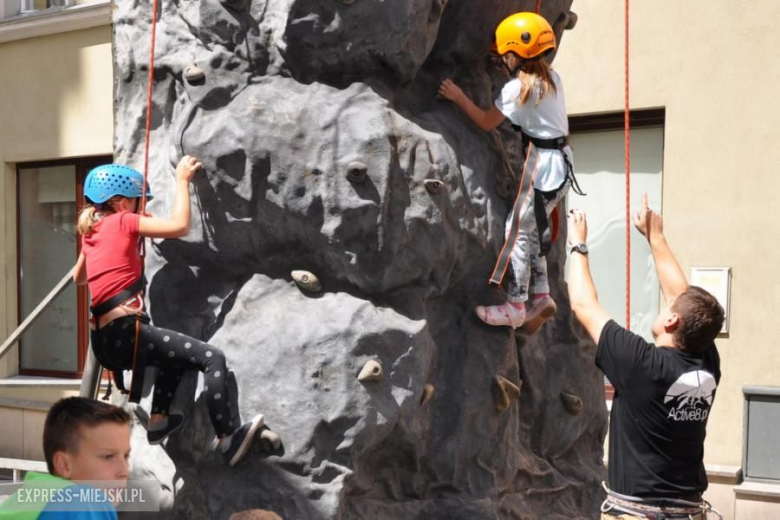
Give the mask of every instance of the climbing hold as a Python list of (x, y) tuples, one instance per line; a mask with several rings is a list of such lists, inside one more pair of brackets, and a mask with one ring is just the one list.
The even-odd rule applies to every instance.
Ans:
[(383, 375), (383, 370), (381, 365), (377, 361), (373, 360), (368, 360), (363, 367), (358, 376), (358, 381), (364, 381), (381, 380)]
[(435, 387), (429, 383), (424, 385), (423, 391), (420, 402), (421, 406), (427, 403), (433, 396), (435, 392)]
[(190, 83), (192, 83), (203, 80), (205, 77), (205, 72), (200, 68), (194, 65), (189, 65), (184, 71), (184, 78)]
[(568, 22), (565, 28), (567, 30), (571, 30), (575, 28), (577, 24), (578, 20), (578, 15), (573, 12), (569, 12)]
[(583, 404), (581, 398), (573, 394), (565, 392), (561, 392), (560, 396), (563, 403), (564, 407), (567, 411), (573, 415), (578, 415), (582, 412)]
[(295, 270), (291, 272), (291, 277), (299, 287), (311, 292), (321, 292), (322, 286), (318, 278), (311, 272), (303, 270)]
[(261, 434), (260, 437), (263, 449), (268, 452), (277, 451), (281, 446), (281, 440), (278, 434), (269, 429), (264, 429)]
[(425, 179), (424, 182), (425, 187), (429, 193), (433, 194), (437, 194), (441, 192), (444, 188), (444, 184), (441, 180), (435, 179)]
[(231, 9), (235, 11), (245, 11), (249, 4), (249, 0), (220, 0), (220, 2), (223, 6)]
[(497, 375), (493, 377), (492, 386), (492, 394), (495, 405), (499, 413), (502, 413), (518, 400), (520, 393), (520, 386), (516, 385), (502, 376)]
[(363, 163), (358, 161), (350, 162), (347, 167), (347, 171), (346, 175), (348, 180), (351, 182), (361, 184), (365, 182), (367, 178), (367, 166)]

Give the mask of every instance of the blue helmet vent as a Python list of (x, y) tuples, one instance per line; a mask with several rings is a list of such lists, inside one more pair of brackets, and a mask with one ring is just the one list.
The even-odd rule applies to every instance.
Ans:
[[(89, 172), (84, 184), (84, 195), (91, 203), (101, 204), (118, 195), (130, 198), (142, 198), (142, 187), (144, 183), (143, 175), (134, 169), (123, 165), (116, 164), (100, 165)], [(147, 199), (151, 200), (153, 197), (150, 189), (147, 185)]]

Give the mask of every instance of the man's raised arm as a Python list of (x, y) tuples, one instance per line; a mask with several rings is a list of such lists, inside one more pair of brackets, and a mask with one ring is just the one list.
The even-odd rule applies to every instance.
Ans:
[(634, 223), (638, 231), (647, 238), (650, 245), (660, 285), (666, 301), (669, 302), (687, 289), (688, 285), (684, 274), (678, 262), (668, 244), (663, 233), (663, 218), (648, 207), (648, 201), (647, 194), (643, 194), (641, 209), (634, 214)]
[(589, 267), (589, 259), (586, 245), (587, 235), (587, 223), (585, 214), (576, 210), (571, 210), (567, 216), (568, 220), (568, 240), (569, 246), (572, 251), (569, 266), (568, 292), (573, 312), (593, 340), (598, 344), (603, 327), (611, 318), (606, 310), (599, 303), (598, 298)]

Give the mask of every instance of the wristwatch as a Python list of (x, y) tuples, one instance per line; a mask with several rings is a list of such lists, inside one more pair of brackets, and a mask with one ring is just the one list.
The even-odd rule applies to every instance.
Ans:
[(570, 249), (571, 253), (575, 253), (576, 252), (584, 255), (588, 255), (588, 248), (586, 244), (584, 243), (580, 243), (575, 245)]

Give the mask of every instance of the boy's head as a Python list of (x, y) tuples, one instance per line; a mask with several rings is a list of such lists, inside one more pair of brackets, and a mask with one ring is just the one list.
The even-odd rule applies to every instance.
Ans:
[(71, 397), (60, 400), (52, 406), (45, 421), (43, 437), (43, 449), (49, 472), (53, 475), (72, 480), (127, 480), (129, 473), (130, 433), (131, 419), (128, 413), (118, 407), (95, 400), (79, 397)]

